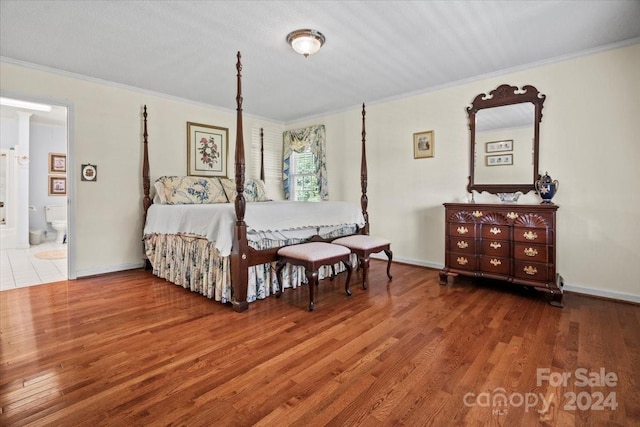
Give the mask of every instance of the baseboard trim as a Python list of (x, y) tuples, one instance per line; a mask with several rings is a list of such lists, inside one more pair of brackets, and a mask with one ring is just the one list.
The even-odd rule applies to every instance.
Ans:
[(565, 283), (564, 287), (564, 291), (596, 297), (633, 303), (636, 304), (640, 304), (640, 295), (630, 294), (612, 291), (591, 288), (573, 285), (568, 285)]
[[(425, 261), (398, 257), (393, 256), (393, 262), (430, 268), (435, 269), (440, 269), (445, 268), (443, 264), (434, 263)], [(380, 253), (371, 255), (370, 258), (380, 259), (386, 261), (387, 259), (386, 255), (382, 252)]]
[[(563, 289), (564, 291), (596, 297), (633, 303), (640, 304), (640, 295), (631, 294), (613, 291), (598, 289), (575, 285), (570, 285), (565, 282)], [(434, 263), (411, 259), (394, 257), (392, 261), (400, 263), (425, 267), (436, 269), (440, 269), (445, 268), (443, 264)], [(383, 260), (387, 259), (383, 253), (371, 255), (371, 258)]]
[[(609, 299), (633, 303), (640, 304), (640, 295), (631, 294), (566, 284), (565, 282), (563, 289), (568, 292)], [(134, 269), (145, 267), (143, 261), (138, 263), (134, 263), (98, 269), (89, 269), (76, 271), (78, 278)], [(438, 270), (444, 268), (443, 264), (436, 263), (400, 257), (394, 257), (393, 262), (430, 268)], [(371, 255), (371, 258), (387, 261), (386, 255), (380, 253)]]
[(125, 264), (117, 266), (113, 266), (104, 268), (79, 270), (77, 272), (77, 278), (100, 275), (104, 274), (141, 268), (144, 266), (144, 262), (135, 263)]

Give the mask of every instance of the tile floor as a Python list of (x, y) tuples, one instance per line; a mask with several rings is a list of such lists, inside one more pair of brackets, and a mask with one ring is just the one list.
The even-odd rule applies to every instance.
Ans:
[(34, 256), (39, 252), (58, 250), (67, 248), (67, 244), (59, 244), (54, 241), (47, 241), (37, 245), (32, 246), (28, 249), (4, 249), (0, 250), (0, 291), (17, 288), (53, 282), (66, 280), (68, 276), (67, 269), (68, 259), (49, 260), (39, 259)]

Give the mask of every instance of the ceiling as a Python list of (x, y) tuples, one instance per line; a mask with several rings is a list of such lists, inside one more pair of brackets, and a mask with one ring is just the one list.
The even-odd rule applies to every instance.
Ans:
[[(244, 113), (284, 123), (382, 101), (425, 92), (476, 79), (504, 73), (636, 41), (640, 36), (640, 1), (331, 1), (71, 1), (67, 0), (25, 1), (1, 0), (0, 5), (0, 59), (93, 78), (230, 110), (236, 110), (236, 51), (242, 51)], [(323, 33), (327, 40), (320, 52), (307, 58), (295, 53), (285, 41), (287, 33), (299, 28), (313, 28)]]

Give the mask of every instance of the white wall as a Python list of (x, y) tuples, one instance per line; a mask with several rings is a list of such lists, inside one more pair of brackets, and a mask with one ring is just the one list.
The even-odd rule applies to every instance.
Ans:
[[(568, 289), (640, 301), (640, 281), (634, 267), (640, 264), (640, 228), (636, 225), (640, 214), (640, 169), (637, 164), (640, 157), (636, 123), (640, 113), (640, 44), (410, 97), (366, 106), (369, 179), (368, 192), (372, 234), (384, 235), (393, 241), (394, 259), (439, 268), (444, 262), (444, 202), (461, 200), (466, 194), (469, 150), (469, 135), (465, 109), (478, 93), (487, 93), (503, 83), (519, 86), (534, 85), (546, 96), (541, 127), (540, 169), (561, 182), (555, 201), (560, 207), (558, 214), (558, 267)], [(63, 99), (75, 107), (75, 166), (87, 163), (98, 164), (98, 182), (76, 182), (77, 276), (134, 267), (141, 263), (142, 201), (141, 165), (142, 161), (142, 104), (148, 104), (151, 174), (153, 179), (164, 174), (186, 173), (186, 121), (229, 127), (230, 153), (235, 149), (235, 113), (142, 92), (79, 79), (7, 63), (0, 63), (0, 88), (8, 91)], [(360, 201), (360, 167), (361, 111), (359, 107), (345, 112), (287, 124), (288, 129), (322, 122), (327, 128), (330, 198)], [(413, 159), (412, 134), (428, 130), (435, 130), (435, 158)], [(285, 126), (245, 115), (244, 132), (247, 142), (254, 126), (264, 126), (280, 134)], [(245, 108), (252, 98), (245, 94)], [(235, 88), (229, 88), (230, 96), (235, 97)], [(229, 170), (233, 173), (232, 157)]]
[[(533, 85), (547, 97), (544, 104), (540, 138), (540, 169), (561, 182), (554, 202), (559, 205), (557, 246), (558, 270), (564, 278), (566, 289), (640, 302), (640, 277), (635, 269), (640, 263), (640, 226), (640, 141), (638, 137), (640, 110), (640, 44), (587, 56), (388, 102), (367, 105), (367, 133), (369, 181), (368, 191), (371, 233), (391, 238), (394, 259), (439, 268), (444, 264), (444, 202), (461, 201), (465, 196), (469, 166), (469, 135), (466, 110), (477, 94), (489, 92), (504, 83), (518, 86)], [(355, 110), (288, 124), (287, 128), (322, 123), (326, 125), (328, 144), (328, 168), (331, 198), (359, 201), (360, 110)], [(435, 130), (435, 158), (413, 159), (412, 133)], [(498, 201), (497, 197), (483, 193), (481, 200)], [(525, 199), (537, 202), (537, 197), (530, 193)]]

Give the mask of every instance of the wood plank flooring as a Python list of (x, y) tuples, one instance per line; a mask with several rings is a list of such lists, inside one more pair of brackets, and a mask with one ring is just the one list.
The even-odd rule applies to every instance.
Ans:
[(308, 291), (305, 287), (250, 304), (248, 312), (242, 313), (159, 279), (142, 269), (0, 292), (0, 425), (5, 426), (250, 426), (454, 426), (621, 426), (640, 425), (640, 306), (566, 293), (564, 309), (552, 308), (543, 296), (515, 287), (458, 278), (454, 284), (440, 287), (436, 270), (393, 263), (393, 282), (387, 284), (384, 261), (371, 260), (370, 288), (362, 291), (354, 274), (351, 298), (343, 293), (345, 274), (320, 283), (314, 312), (307, 312)]

